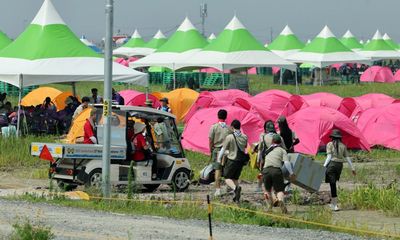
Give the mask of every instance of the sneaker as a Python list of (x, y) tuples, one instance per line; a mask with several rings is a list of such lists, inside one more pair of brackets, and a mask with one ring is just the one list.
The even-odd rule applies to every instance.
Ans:
[(330, 207), (332, 211), (340, 211), (340, 207), (339, 209), (338, 205), (334, 204), (330, 204)]
[(239, 186), (237, 186), (234, 191), (235, 194), (233, 200), (234, 202), (238, 202), (240, 201), (241, 193), (241, 187)]
[(221, 189), (216, 189), (215, 194), (214, 192), (214, 197), (217, 197), (221, 196)]

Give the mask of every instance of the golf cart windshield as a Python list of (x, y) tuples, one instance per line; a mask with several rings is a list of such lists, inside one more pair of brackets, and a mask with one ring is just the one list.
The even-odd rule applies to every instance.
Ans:
[(146, 124), (146, 139), (151, 145), (154, 151), (160, 154), (165, 154), (170, 155), (174, 157), (185, 157), (180, 143), (177, 129), (175, 123), (174, 118), (159, 114), (146, 112), (142, 112), (130, 111), (128, 114), (128, 121), (140, 122)]

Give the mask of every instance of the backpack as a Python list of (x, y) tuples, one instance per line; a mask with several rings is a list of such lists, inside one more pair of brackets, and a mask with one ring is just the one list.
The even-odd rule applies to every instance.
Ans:
[(240, 162), (244, 165), (247, 165), (249, 162), (250, 158), (249, 154), (248, 154), (243, 151), (242, 151), (237, 142), (235, 135), (233, 133), (233, 136), (235, 140), (236, 145), (238, 150), (236, 154), (236, 158), (235, 161), (239, 161)]
[(202, 184), (209, 184), (215, 181), (215, 170), (212, 163), (204, 167), (200, 172), (200, 177), (199, 182)]

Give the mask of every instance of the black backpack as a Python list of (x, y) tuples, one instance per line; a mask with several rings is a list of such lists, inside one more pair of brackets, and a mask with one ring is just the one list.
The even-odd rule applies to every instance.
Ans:
[(248, 154), (243, 151), (242, 151), (237, 142), (236, 138), (234, 134), (232, 134), (235, 140), (236, 145), (238, 150), (236, 154), (236, 158), (235, 161), (239, 161), (240, 162), (244, 165), (247, 165), (249, 162), (250, 158), (249, 154)]

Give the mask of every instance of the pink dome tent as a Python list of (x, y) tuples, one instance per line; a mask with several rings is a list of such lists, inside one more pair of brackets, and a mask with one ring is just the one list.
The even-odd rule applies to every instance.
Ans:
[(295, 131), (300, 140), (299, 144), (295, 146), (295, 150), (300, 153), (315, 155), (318, 151), (320, 146), (326, 145), (330, 140), (329, 135), (334, 128), (340, 129), (343, 136), (343, 142), (350, 148), (357, 149), (370, 150), (368, 142), (354, 123), (344, 115), (336, 110), (326, 107), (308, 107), (293, 114), (287, 118), (290, 128)]
[(369, 93), (371, 94), (366, 94), (358, 97), (354, 97), (354, 98), (363, 110), (366, 110), (370, 108), (377, 108), (385, 106), (392, 104), (395, 100), (395, 99), (387, 95), (378, 93)]
[(354, 122), (357, 122), (357, 120), (359, 117), (359, 116), (363, 110), (362, 108), (357, 101), (353, 98), (344, 98), (341, 102), (339, 107), (338, 110), (338, 111), (342, 113), (349, 118)]
[[(145, 106), (146, 96), (146, 94), (144, 93), (133, 90), (124, 90), (119, 92), (119, 94), (124, 98), (125, 104), (125, 105), (130, 106)], [(157, 108), (161, 105), (158, 99), (154, 96), (150, 94), (149, 93), (148, 98), (153, 101), (153, 108)]]
[(375, 66), (371, 66), (361, 75), (360, 80), (362, 82), (376, 82), (387, 83), (391, 83), (395, 82), (395, 80), (392, 72), (390, 68), (386, 67)]
[(307, 95), (303, 95), (301, 96), (306, 102), (309, 106), (317, 107), (319, 106), (324, 107), (328, 107), (334, 109), (338, 109), (343, 98), (340, 97), (334, 94), (325, 92), (318, 92), (320, 93), (316, 93)]
[(119, 58), (115, 59), (115, 62), (127, 67), (129, 67), (129, 61), (128, 61), (123, 58)]
[(397, 82), (400, 81), (400, 70), (397, 70), (397, 71), (394, 76), (394, 80)]
[(188, 122), (191, 117), (199, 110), (203, 108), (222, 107), (232, 105), (238, 98), (242, 98), (246, 99), (252, 97), (248, 93), (235, 89), (225, 90), (211, 92), (205, 91), (200, 93), (199, 97), (189, 110), (185, 117), (185, 122)]
[[(209, 142), (208, 138), (209, 130), (212, 125), (218, 121), (217, 116), (217, 112), (221, 109), (218, 107), (214, 108), (208, 108), (202, 109), (196, 112), (190, 119), (187, 123), (183, 132), (182, 137), (182, 143), (184, 148), (190, 150), (203, 153), (209, 155)], [(263, 130), (263, 121), (258, 117), (254, 114), (246, 110), (239, 107), (231, 106), (225, 106), (224, 109), (228, 110), (228, 114), (227, 123), (228, 125), (235, 119), (239, 120), (242, 125), (242, 131), (247, 135), (249, 140), (249, 144), (257, 142), (260, 134)]]
[(234, 105), (239, 106), (250, 111), (254, 112), (258, 112), (261, 117), (264, 121), (269, 120), (276, 121), (281, 114), (285, 107), (289, 101), (291, 94), (283, 91), (277, 90), (268, 90), (257, 95), (253, 97), (244, 99), (240, 98), (236, 99)]
[(301, 96), (297, 95), (292, 95), (284, 108), (281, 114), (282, 115), (287, 117), (302, 109), (309, 107), (309, 106), (307, 103)]
[(378, 145), (393, 149), (400, 150), (400, 115), (398, 114), (400, 111), (400, 103), (395, 103), (385, 107), (377, 108), (373, 108), (369, 109), (362, 113), (357, 124), (358, 127), (364, 135), (368, 141), (371, 147)]

